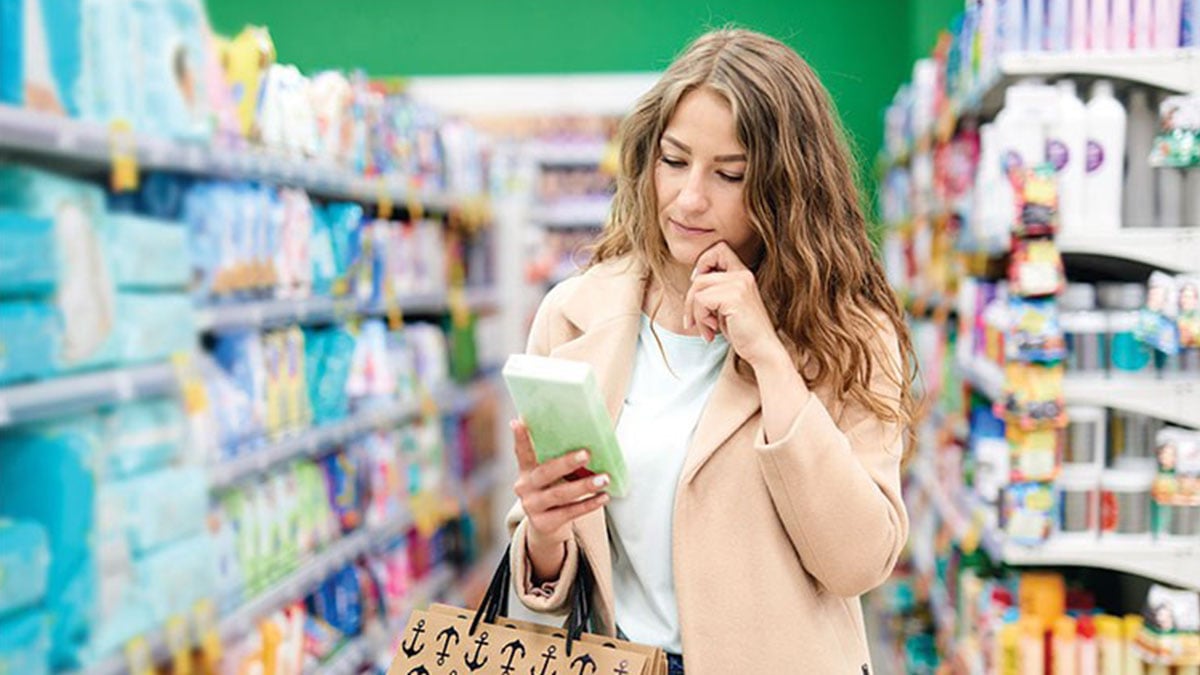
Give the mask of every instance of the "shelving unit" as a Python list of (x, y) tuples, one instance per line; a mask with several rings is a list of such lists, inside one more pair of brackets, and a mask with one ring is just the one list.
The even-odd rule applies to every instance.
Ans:
[(1135, 262), (1180, 273), (1200, 272), (1200, 228), (1124, 228), (1118, 232), (1111, 234), (1095, 234), (1083, 236), (1068, 234), (1060, 235), (1056, 240), (1062, 253), (1068, 256), (1075, 255), (1099, 256)]
[[(277, 299), (213, 304), (197, 309), (197, 326), (204, 331), (218, 331), (241, 328), (269, 327), (296, 323), (305, 324), (337, 320), (355, 316), (385, 316), (390, 308), (374, 303), (359, 302), (352, 298), (313, 297), (297, 299)], [(407, 295), (397, 298), (395, 308), (407, 315), (424, 315), (445, 313), (449, 308), (449, 297), (446, 292)], [(492, 312), (499, 306), (498, 292), (491, 288), (469, 288), (465, 291), (468, 307), (477, 312)]]
[(543, 166), (580, 167), (589, 167), (599, 165), (603, 159), (607, 145), (602, 142), (595, 142), (580, 141), (558, 143), (538, 142), (530, 143), (527, 147), (526, 152), (535, 162)]
[(544, 227), (552, 229), (598, 229), (602, 227), (609, 211), (608, 199), (602, 202), (598, 200), (590, 201), (567, 203), (539, 207), (533, 213), (532, 220)]
[[(386, 197), (399, 205), (416, 200), (426, 209), (443, 212), (475, 197), (417, 188), (404, 177), (373, 178), (362, 176), (342, 167), (312, 159), (283, 157), (257, 149), (218, 147), (135, 134), (133, 139), (140, 167), (155, 170), (166, 170), (223, 178), (252, 180), (304, 189), (315, 196), (369, 203), (375, 203)], [(105, 167), (111, 164), (113, 133), (107, 126), (99, 123), (36, 113), (22, 108), (0, 105), (0, 149), (55, 158), (94, 168)]]
[[(1113, 570), (1138, 575), (1200, 592), (1200, 566), (1195, 563), (1200, 557), (1200, 544), (1183, 543), (1100, 541), (1087, 542), (1050, 539), (1037, 546), (1024, 546), (1004, 541), (1004, 534), (992, 526), (984, 525), (978, 533), (980, 545), (993, 560), (1014, 566), (1079, 566)], [(928, 496), (941, 517), (948, 524), (958, 542), (970, 537), (970, 529), (983, 521), (975, 517), (967, 498), (956, 498), (946, 494), (925, 467), (914, 467), (912, 477)]]
[(165, 362), (147, 365), (118, 368), (77, 375), (70, 375), (24, 384), (0, 387), (0, 429), (8, 425), (36, 421), (56, 416), (83, 412), (104, 405), (125, 402), (139, 398), (167, 394), (177, 389), (177, 379), (173, 367)]

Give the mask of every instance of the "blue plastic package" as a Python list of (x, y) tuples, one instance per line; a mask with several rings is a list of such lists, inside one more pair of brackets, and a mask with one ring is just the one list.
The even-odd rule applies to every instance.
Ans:
[(142, 27), (135, 21), (132, 4), (126, 0), (82, 0), (82, 17), (81, 45), (83, 68), (79, 82), (78, 115), (84, 119), (107, 123), (119, 119), (127, 121), (140, 131), (146, 131), (142, 123), (144, 112), (140, 90), (142, 78), (135, 76), (143, 70), (143, 55), (134, 39)]
[[(207, 477), (202, 469), (189, 467), (163, 470), (108, 484), (101, 487), (105, 511), (114, 515), (117, 527), (123, 527), (133, 553), (144, 553), (161, 546), (204, 532), (208, 503)], [(106, 532), (112, 532), (113, 528), (106, 528)]]
[(124, 478), (146, 471), (165, 468), (179, 455), (186, 440), (186, 419), (180, 402), (172, 397), (142, 400), (120, 405), (103, 415), (104, 445), (102, 466), (106, 478)]
[(24, 0), (0, 0), (0, 103), (19, 105), (23, 100), (23, 4)]
[(76, 97), (81, 70), (81, 13), (80, 0), (25, 0), (23, 53), (24, 105), (37, 111), (77, 116), (78, 110)]
[(109, 225), (103, 229), (106, 255), (115, 284), (121, 289), (152, 289), (156, 290), (185, 289), (190, 279), (190, 270), (188, 264), (187, 231), (182, 225), (141, 216), (124, 214), (108, 214)]
[(138, 560), (135, 565), (135, 577), (150, 599), (156, 621), (164, 622), (172, 615), (187, 615), (201, 599), (212, 596), (216, 589), (214, 576), (215, 562), (213, 543), (206, 532), (172, 544)]
[(155, 293), (121, 292), (117, 298), (117, 313), (118, 319), (113, 338), (113, 348), (115, 356), (121, 363), (134, 364), (165, 359), (176, 353), (195, 349), (196, 331), (194, 304), (187, 295), (174, 293)]
[(63, 341), (60, 315), (55, 308), (45, 303), (30, 301), (0, 302), (0, 384), (6, 384), (26, 379), (44, 377), (54, 373)]
[(13, 428), (0, 435), (0, 512), (10, 517), (35, 521), (45, 528), (50, 554), (50, 561), (46, 596), (52, 598), (59, 595), (80, 567), (91, 555), (91, 535), (96, 518), (94, 505), (96, 484), (93, 466), (101, 450), (100, 420), (97, 415), (82, 415), (69, 420), (27, 425)]
[(41, 601), (45, 593), (49, 562), (49, 551), (45, 529), (35, 522), (0, 519), (0, 615), (35, 605)]
[(143, 176), (137, 194), (137, 208), (139, 212), (153, 218), (171, 221), (183, 221), (185, 199), (189, 189), (196, 182), (193, 178), (179, 174), (164, 172), (151, 172)]
[(7, 296), (51, 293), (55, 288), (59, 268), (53, 221), (47, 218), (32, 217), (13, 210), (0, 210), (0, 239), (4, 244), (0, 249), (0, 296)]
[(32, 611), (0, 619), (0, 673), (10, 673), (14, 675), (46, 675), (50, 674), (49, 657), (51, 641), (49, 616), (41, 611)]
[(145, 113), (140, 127), (157, 134), (185, 139), (205, 140), (209, 136), (208, 99), (205, 77), (200, 9), (195, 3), (182, 0), (132, 0), (133, 20), (139, 24), (139, 42), (135, 48), (139, 50), (143, 68), (141, 72), (141, 89)]

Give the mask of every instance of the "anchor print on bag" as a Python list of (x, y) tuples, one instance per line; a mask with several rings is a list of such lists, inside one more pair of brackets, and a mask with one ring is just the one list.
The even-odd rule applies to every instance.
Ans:
[(481, 661), (480, 655), (484, 647), (488, 646), (489, 632), (483, 631), (478, 638), (474, 641), (475, 649), (474, 657), (472, 657), (469, 650), (464, 657), (465, 665), (469, 668), (472, 673), (479, 670), (485, 666), (490, 657), (484, 656)]

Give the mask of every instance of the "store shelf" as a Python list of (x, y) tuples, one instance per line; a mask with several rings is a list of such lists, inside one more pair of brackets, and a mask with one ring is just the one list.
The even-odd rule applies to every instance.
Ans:
[[(977, 533), (980, 545), (992, 560), (1015, 566), (1079, 566), (1113, 570), (1141, 576), (1188, 589), (1200, 590), (1200, 545), (1157, 542), (1128, 543), (1116, 541), (1069, 541), (1051, 539), (1036, 546), (1025, 546), (1004, 541), (1004, 534), (993, 526), (980, 526), (984, 519), (974, 518), (970, 496), (951, 497), (933, 480), (931, 472), (924, 467), (914, 466), (912, 477), (930, 498), (935, 508), (951, 529), (956, 541), (961, 542)], [(974, 533), (972, 528), (980, 528)]]
[[(197, 309), (197, 324), (201, 331), (221, 331), (234, 329), (268, 327), (295, 324), (309, 324), (342, 320), (355, 316), (381, 316), (389, 313), (389, 308), (377, 303), (361, 303), (349, 298), (312, 297), (296, 299), (281, 299), (215, 304)], [(409, 294), (397, 299), (396, 307), (405, 315), (442, 314), (449, 310), (449, 296), (445, 293)], [(468, 306), (475, 312), (492, 312), (499, 306), (499, 294), (494, 288), (469, 288), (465, 292)]]
[(1005, 89), (1020, 79), (1031, 77), (1081, 76), (1117, 80), (1140, 84), (1176, 93), (1189, 93), (1200, 92), (1200, 50), (1196, 49), (1142, 50), (1115, 53), (1020, 53), (1001, 56), (998, 70), (957, 102), (956, 107), (960, 112), (974, 112), (989, 116), (1002, 107)]
[(1067, 542), (1052, 539), (1035, 547), (1030, 547), (1007, 544), (1003, 547), (1003, 559), (1007, 564), (1017, 566), (1080, 566), (1107, 569), (1133, 574), (1188, 589), (1200, 591), (1200, 546), (1192, 544), (1140, 543), (1129, 543), (1106, 541), (1084, 542)]
[[(427, 210), (444, 211), (454, 205), (477, 197), (417, 189), (404, 177), (374, 178), (363, 177), (341, 167), (315, 159), (282, 157), (258, 149), (220, 148), (201, 143), (182, 142), (136, 134), (134, 143), (140, 167), (243, 180), (251, 180), (306, 189), (309, 193), (323, 197), (373, 203), (386, 196), (399, 205), (418, 200)], [(0, 105), (0, 149), (61, 159), (97, 168), (111, 165), (113, 132), (104, 124), (44, 114), (17, 107)]]
[(592, 200), (538, 206), (532, 214), (532, 221), (537, 224), (550, 229), (598, 229), (602, 227), (607, 218), (610, 206), (610, 199)]
[(604, 157), (607, 146), (604, 142), (565, 141), (560, 143), (540, 142), (532, 143), (526, 146), (526, 152), (534, 161), (543, 166), (576, 167), (594, 167), (599, 165)]
[[(1055, 240), (1062, 253), (1070, 255), (1089, 255), (1133, 261), (1176, 272), (1200, 272), (1200, 228), (1126, 228), (1116, 233), (1080, 235), (1062, 234)], [(1200, 60), (1195, 67), (1200, 68)]]
[(373, 429), (395, 427), (420, 416), (420, 406), (415, 402), (404, 402), (381, 409), (363, 411), (352, 415), (347, 419), (298, 432), (262, 447), (252, 449), (237, 457), (214, 465), (210, 470), (210, 488), (221, 489), (265, 471), (276, 465), (295, 459), (314, 456), (323, 450), (363, 434)]
[[(408, 401), (354, 413), (344, 420), (299, 431), (262, 446), (253, 446), (235, 458), (218, 463), (209, 469), (210, 487), (216, 491), (266, 471), (274, 466), (303, 457), (313, 457), (328, 448), (347, 441), (374, 429), (393, 428), (417, 419), (421, 414), (421, 407), (418, 401)], [(440, 387), (433, 396), (439, 411), (444, 414), (463, 414), (474, 408), (480, 395), (472, 389), (449, 383)], [(485, 379), (491, 376), (482, 376), (476, 381)]]
[(87, 411), (100, 406), (174, 392), (177, 380), (173, 367), (168, 362), (107, 370), (78, 375), (62, 376), (27, 384), (0, 387), (0, 428), (10, 424), (16, 424)]
[[(1115, 408), (1158, 418), (1174, 424), (1200, 428), (1200, 380), (1180, 381), (1127, 378), (1115, 379), (1081, 378), (1067, 377), (1064, 381), (1064, 393), (1067, 403), (1073, 405), (1091, 405)], [(1196, 564), (1200, 569), (1200, 560)]]

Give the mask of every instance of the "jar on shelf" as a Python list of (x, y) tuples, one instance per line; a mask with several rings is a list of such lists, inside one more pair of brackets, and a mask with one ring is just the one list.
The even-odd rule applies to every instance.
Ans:
[(1097, 311), (1065, 311), (1060, 314), (1059, 322), (1067, 345), (1066, 371), (1068, 376), (1103, 376), (1107, 369), (1109, 361), (1108, 350), (1108, 322), (1105, 314)]
[(1154, 378), (1155, 370), (1151, 348), (1137, 339), (1135, 334), (1139, 313), (1135, 311), (1123, 311), (1108, 311), (1107, 341), (1108, 351), (1108, 360), (1107, 369), (1109, 377), (1114, 379), (1131, 377)]
[(1089, 406), (1068, 406), (1066, 410), (1068, 418), (1068, 424), (1063, 459), (1064, 467), (1068, 465), (1081, 466), (1092, 466), (1098, 468), (1104, 468), (1107, 445), (1107, 412), (1103, 407)]
[(1100, 503), (1101, 469), (1094, 465), (1064, 465), (1056, 481), (1056, 489), (1058, 493), (1058, 516), (1056, 524), (1055, 536), (1061, 538), (1092, 540), (1098, 537), (1100, 529)]
[(1105, 470), (1101, 476), (1101, 539), (1126, 540), (1150, 540), (1152, 508), (1151, 491), (1155, 475), (1151, 470), (1117, 468)]
[(1162, 420), (1138, 413), (1117, 409), (1109, 410), (1108, 418), (1109, 464), (1115, 467), (1154, 470), (1157, 465), (1155, 450), (1157, 446), (1157, 434), (1166, 425)]

